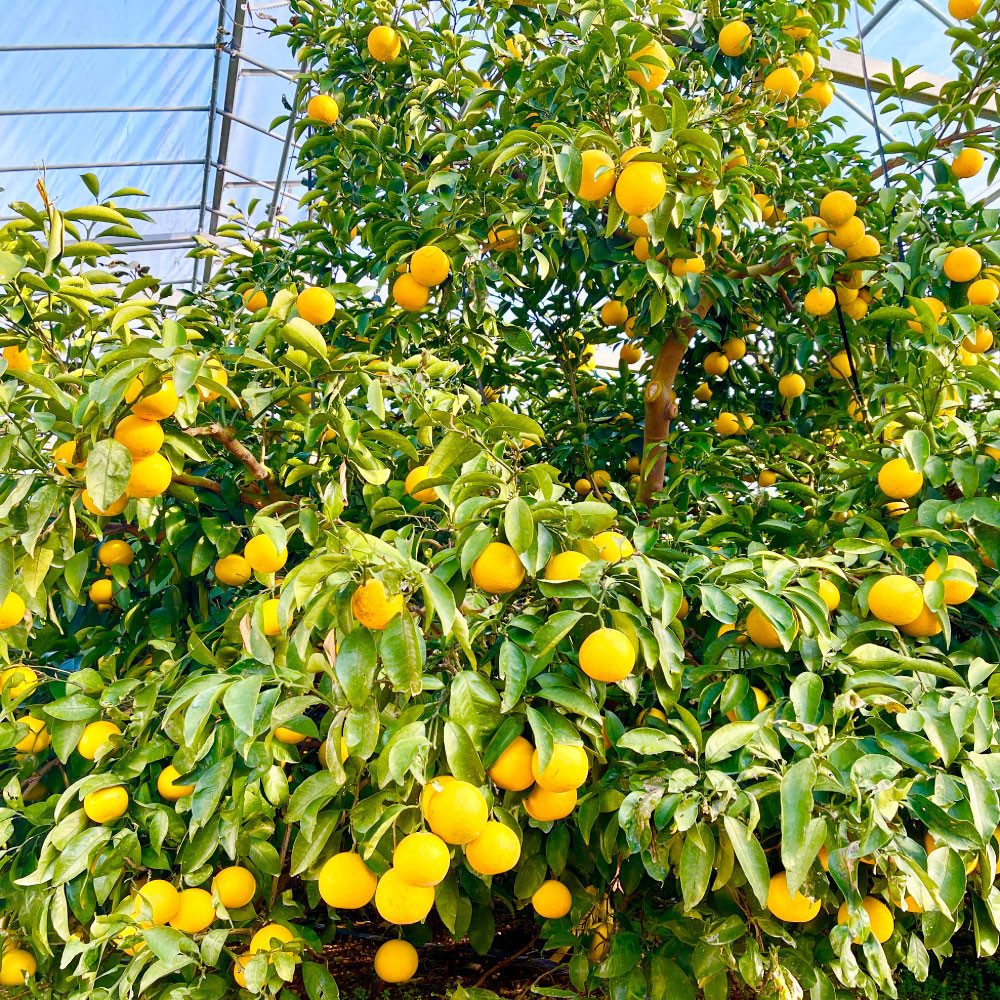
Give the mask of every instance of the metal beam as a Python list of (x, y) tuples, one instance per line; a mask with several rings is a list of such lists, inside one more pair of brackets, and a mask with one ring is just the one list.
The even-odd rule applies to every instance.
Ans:
[(268, 221), (272, 224), (276, 214), (287, 169), (290, 150), (292, 145), (294, 128), (303, 91), (305, 84), (305, 80), (300, 80), (296, 87), (287, 124), (286, 134), (278, 167), (272, 198), (268, 211)]
[[(282, 142), (282, 137), (263, 127), (233, 114), (224, 111), (220, 111), (216, 113), (230, 119), (234, 122), (277, 140)], [(292, 142), (292, 148), (299, 148), (299, 144)]]
[(185, 106), (116, 107), (83, 107), (63, 108), (9, 109), (0, 109), (0, 117), (8, 116), (65, 115), (98, 113), (102, 114), (127, 113), (205, 112), (211, 109), (209, 105), (192, 105)]
[(887, 0), (868, 20), (861, 28), (861, 36), (865, 37), (903, 0)]
[(18, 172), (42, 172), (50, 170), (98, 170), (116, 168), (129, 168), (192, 165), (200, 165), (203, 161), (199, 159), (176, 159), (172, 160), (120, 161), (97, 163), (51, 164), (47, 163), (17, 166), (0, 166), (0, 174)]
[[(236, 176), (250, 185), (270, 189), (280, 182), (282, 186), (291, 186), (302, 182), (287, 180), (282, 182), (280, 177), (273, 181), (262, 181), (249, 175), (243, 173), (230, 166), (225, 165), (219, 162), (213, 162), (213, 164), (219, 171)], [(228, 183), (226, 186), (237, 186)]]
[(243, 52), (234, 43), (234, 49), (231, 54), (238, 60), (249, 63), (259, 69), (292, 82), (296, 81), (297, 77), (293, 74), (270, 66), (255, 59)]
[(90, 43), (68, 44), (44, 44), (0, 46), (0, 53), (11, 53), (47, 51), (105, 51), (148, 50), (199, 50), (215, 48), (212, 43), (184, 43), (153, 42), (149, 43)]

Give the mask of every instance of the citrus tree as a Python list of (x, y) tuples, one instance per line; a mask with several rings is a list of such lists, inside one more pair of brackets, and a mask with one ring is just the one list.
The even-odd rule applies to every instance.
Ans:
[(0, 233), (3, 438), (0, 489), (0, 767), (1, 987), (67, 997), (210, 998), (251, 994), (336, 996), (336, 942), (359, 921), (378, 920), (372, 972), (385, 982), (434, 981), (433, 938), (449, 937), (489, 954), (499, 925), (533, 926), (564, 991), (722, 1000), (734, 983), (759, 996), (830, 998), (890, 993), (899, 965), (921, 977), (967, 933), (984, 956), (1000, 944), (997, 721), (1000, 411), (993, 341), (1000, 276), (997, 212), (968, 202), (957, 179), (978, 174), (997, 139), (980, 121), (997, 83), (995, 21), (953, 0), (956, 79), (921, 116), (905, 110), (907, 74), (882, 83), (882, 113), (910, 124), (912, 137), (875, 160), (835, 132), (822, 56), (846, 9), (827, 3), (690, 11), (611, 0), (549, 4), (336, 4), (296, 0), (285, 33), (303, 74), (296, 128), (307, 192), (298, 224), (257, 222), (253, 206), (221, 229), (212, 281), (185, 297), (118, 262), (114, 243), (138, 218), (86, 176), (96, 204), (73, 211), (23, 205)]

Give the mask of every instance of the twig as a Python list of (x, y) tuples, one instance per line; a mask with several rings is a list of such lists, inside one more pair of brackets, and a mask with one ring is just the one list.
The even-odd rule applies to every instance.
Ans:
[(185, 434), (192, 437), (210, 437), (219, 443), (236, 458), (246, 466), (256, 480), (263, 481), (273, 481), (273, 475), (269, 469), (256, 459), (246, 447), (236, 438), (234, 429), (214, 422), (206, 426), (187, 428), (183, 429)]

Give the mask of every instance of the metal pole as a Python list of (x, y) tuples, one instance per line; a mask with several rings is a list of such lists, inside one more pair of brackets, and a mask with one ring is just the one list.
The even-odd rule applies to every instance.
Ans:
[(209, 105), (196, 105), (194, 106), (162, 106), (140, 107), (103, 107), (44, 108), (28, 109), (0, 109), (0, 116), (64, 115), (97, 113), (104, 114), (120, 113), (124, 114), (141, 113), (204, 112), (209, 110)]
[(281, 77), (292, 82), (296, 81), (296, 76), (285, 72), (258, 61), (236, 48), (231, 54), (237, 59), (248, 63), (274, 75)]
[(237, 170), (220, 162), (213, 161), (213, 166), (222, 171), (240, 178), (251, 186), (257, 186), (271, 190), (277, 182), (284, 186), (288, 186), (298, 182), (288, 181), (283, 181), (279, 178), (275, 181), (269, 181), (265, 182)]
[(153, 50), (197, 50), (214, 48), (213, 43), (178, 43), (155, 42), (151, 43), (91, 43), (69, 44), (49, 44), (0, 46), (0, 53), (10, 53), (48, 51), (98, 51)]
[(200, 159), (178, 159), (174, 160), (122, 161), (99, 163), (49, 164), (43, 162), (41, 166), (37, 165), (5, 166), (0, 167), (0, 174), (11, 172), (42, 172), (42, 170), (65, 170), (69, 169), (96, 170), (119, 168), (132, 168), (156, 166), (199, 165), (204, 161)]
[[(250, 129), (277, 140), (281, 141), (282, 137), (263, 127), (233, 114), (223, 111), (217, 111), (216, 113)], [(298, 148), (298, 144), (293, 142), (291, 147)]]
[(860, 31), (861, 37), (865, 37), (873, 29), (902, 1), (900, 0), (886, 0), (882, 7), (872, 15)]
[(926, 0), (916, 0), (916, 2), (939, 20), (946, 26), (950, 28), (956, 26), (956, 22), (939, 10)]
[(268, 210), (268, 220), (272, 225), (276, 214), (282, 187), (288, 164), (290, 150), (292, 143), (293, 133), (305, 81), (301, 79), (296, 86), (286, 131), (285, 139), (278, 167), (272, 200)]

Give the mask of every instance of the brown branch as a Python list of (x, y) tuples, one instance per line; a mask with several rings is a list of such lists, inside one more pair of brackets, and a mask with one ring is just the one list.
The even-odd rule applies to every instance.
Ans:
[(37, 785), (43, 776), (59, 764), (58, 758), (53, 758), (34, 773), (26, 782), (22, 790), (22, 797), (33, 788)]
[[(986, 126), (981, 128), (953, 134), (939, 138), (935, 144), (935, 148), (943, 148), (956, 142), (986, 134), (992, 134), (997, 126)], [(890, 171), (909, 162), (903, 157), (897, 157), (888, 161), (886, 165)], [(870, 175), (873, 181), (884, 175), (883, 167), (878, 167)], [(921, 164), (927, 161), (922, 159)]]
[(206, 426), (201, 427), (185, 428), (184, 433), (189, 436), (196, 437), (210, 437), (219, 443), (248, 469), (256, 480), (273, 483), (273, 475), (269, 469), (256, 459), (246, 447), (236, 438), (234, 429), (214, 422)]

